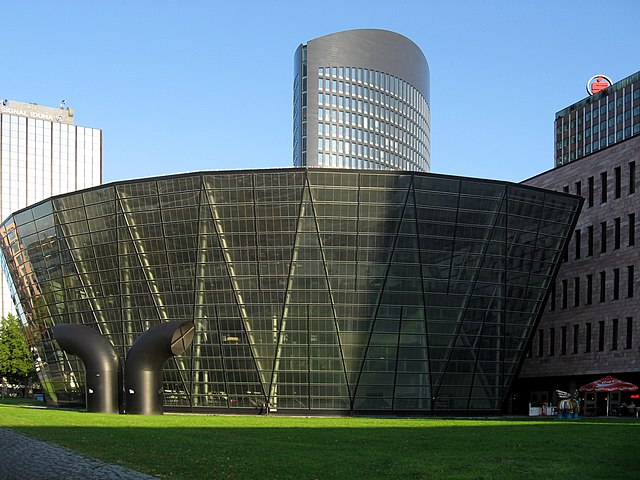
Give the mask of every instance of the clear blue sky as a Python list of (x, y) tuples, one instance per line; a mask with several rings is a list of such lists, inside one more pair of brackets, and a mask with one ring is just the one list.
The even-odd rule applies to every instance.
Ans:
[(553, 167), (553, 124), (555, 112), (585, 97), (585, 82), (594, 74), (603, 73), (616, 81), (640, 70), (639, 0), (442, 1), (275, 1), (88, 1), (2, 0), (2, 52), (0, 98), (57, 106), (63, 97), (76, 111), (76, 124), (103, 129), (104, 181), (200, 170), (286, 167), (292, 164), (292, 76), (294, 51), (300, 43), (332, 32), (355, 28), (380, 28), (395, 31), (412, 39), (424, 52), (431, 68), (432, 172), (519, 181)]

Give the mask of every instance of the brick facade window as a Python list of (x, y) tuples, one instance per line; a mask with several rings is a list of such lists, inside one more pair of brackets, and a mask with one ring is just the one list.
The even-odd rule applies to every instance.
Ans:
[(544, 330), (540, 328), (539, 332), (538, 345), (538, 357), (542, 357), (544, 353)]
[(598, 342), (598, 351), (602, 351), (604, 350), (605, 340), (605, 322), (602, 320), (598, 322), (599, 331)]

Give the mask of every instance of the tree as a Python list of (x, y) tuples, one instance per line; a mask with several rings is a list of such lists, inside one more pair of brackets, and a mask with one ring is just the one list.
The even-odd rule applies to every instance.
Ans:
[(17, 382), (26, 382), (27, 378), (35, 376), (35, 372), (33, 360), (20, 322), (14, 315), (10, 314), (1, 319), (0, 328), (0, 377), (7, 377), (10, 381)]

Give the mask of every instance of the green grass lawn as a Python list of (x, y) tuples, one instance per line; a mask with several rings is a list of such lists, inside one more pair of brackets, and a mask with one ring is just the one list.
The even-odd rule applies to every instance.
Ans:
[(0, 426), (8, 427), (40, 439), (53, 442), (94, 457), (167, 479), (507, 479), (640, 479), (640, 422), (635, 419), (586, 419), (561, 421), (550, 419), (494, 419), (490, 420), (366, 418), (296, 418), (286, 417), (166, 415), (154, 417), (92, 414), (82, 412), (27, 408), (0, 403)]

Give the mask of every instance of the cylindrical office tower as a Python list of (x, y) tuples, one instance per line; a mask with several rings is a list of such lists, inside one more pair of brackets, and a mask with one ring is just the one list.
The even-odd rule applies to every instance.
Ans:
[(419, 171), (430, 172), (430, 75), (427, 60), (418, 46), (406, 37), (390, 31), (371, 29), (361, 29), (335, 33), (318, 38), (299, 46), (295, 53), (294, 102), (294, 165)]

